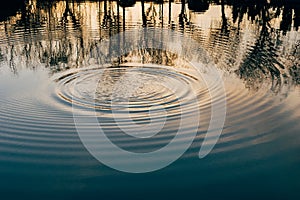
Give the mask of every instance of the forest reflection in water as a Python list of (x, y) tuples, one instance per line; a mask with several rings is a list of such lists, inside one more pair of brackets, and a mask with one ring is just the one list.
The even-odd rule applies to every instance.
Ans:
[[(243, 79), (247, 87), (252, 89), (259, 88), (263, 82), (268, 82), (272, 91), (277, 92), (285, 85), (296, 85), (300, 84), (299, 71), (300, 43), (299, 34), (299, 12), (300, 5), (294, 1), (280, 1), (276, 0), (254, 1), (233, 0), (207, 1), (182, 0), (168, 1), (80, 1), (52, 1), (30, 0), (17, 11), (15, 15), (10, 16), (0, 24), (0, 35), (2, 39), (0, 43), (0, 67), (9, 66), (13, 73), (18, 73), (19, 68), (34, 68), (41, 65), (49, 68), (53, 73), (67, 69), (81, 67), (91, 64), (101, 64), (105, 55), (100, 55), (98, 43), (117, 33), (128, 29), (142, 27), (160, 27), (174, 29), (192, 37), (207, 50), (217, 65), (226, 72), (233, 73)], [(146, 55), (158, 64), (162, 64), (163, 60), (172, 60), (167, 53), (157, 51)], [(120, 64), (131, 58), (125, 56), (117, 59)], [(114, 55), (114, 49), (108, 48), (108, 55)]]

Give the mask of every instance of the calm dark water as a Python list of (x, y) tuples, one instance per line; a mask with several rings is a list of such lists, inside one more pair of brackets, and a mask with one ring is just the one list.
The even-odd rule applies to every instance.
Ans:
[[(245, 0), (195, 1), (190, 0), (160, 1), (56, 1), (31, 0), (26, 2), (14, 0), (5, 8), (1, 7), (0, 28), (0, 182), (1, 199), (175, 199), (298, 199), (300, 187), (300, 55), (300, 4), (295, 0), (249, 1)], [(158, 171), (138, 174), (124, 173), (106, 166), (95, 159), (82, 144), (74, 123), (72, 103), (79, 108), (96, 108), (96, 116), (103, 125), (107, 135), (113, 142), (127, 151), (138, 152), (149, 152), (164, 147), (171, 140), (179, 127), (181, 116), (190, 122), (181, 125), (184, 130), (182, 140), (189, 140), (191, 130), (197, 128), (197, 135), (189, 149), (177, 160), (170, 165)], [(192, 49), (182, 52), (181, 57), (167, 50), (155, 49), (134, 50), (118, 57), (120, 41), (115, 39), (119, 33), (143, 28), (173, 30), (188, 38), (192, 38), (202, 51), (197, 54), (201, 62), (206, 63), (200, 71), (209, 79), (210, 89), (203, 81), (186, 59), (191, 55)], [(210, 62), (214, 64), (222, 75), (226, 96), (226, 117), (223, 131), (215, 147), (206, 157), (199, 159), (198, 154), (206, 133), (212, 112), (211, 102), (215, 102), (218, 112), (221, 105), (218, 96), (212, 101), (208, 89), (218, 95), (219, 86), (214, 74), (210, 74)], [(139, 134), (152, 119), (153, 127), (158, 127), (164, 116), (167, 120), (160, 132), (152, 138), (137, 138), (124, 135), (121, 130), (129, 129)], [(132, 121), (126, 119), (123, 109), (112, 113), (111, 101), (122, 103), (124, 99), (131, 99), (128, 108), (131, 119), (141, 129), (132, 129)], [(160, 36), (153, 40), (172, 41), (175, 48), (183, 46), (177, 39)], [(107, 157), (129, 165), (130, 161), (106, 151)], [(200, 109), (200, 127), (195, 127), (194, 109)], [(194, 93), (199, 99), (198, 105), (192, 104), (189, 100)], [(157, 156), (156, 160), (161, 161), (166, 158)], [(155, 112), (149, 116), (150, 106)], [(89, 124), (90, 128), (94, 128), (96, 124)], [(140, 35), (132, 34), (133, 39)], [(174, 88), (169, 90), (164, 85)]]

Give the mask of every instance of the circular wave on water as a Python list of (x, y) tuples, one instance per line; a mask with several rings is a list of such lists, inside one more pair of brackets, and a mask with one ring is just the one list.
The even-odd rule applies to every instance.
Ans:
[[(144, 65), (132, 63), (115, 67), (81, 69), (74, 72), (67, 72), (55, 80), (58, 82), (57, 95), (61, 102), (69, 105), (74, 104), (78, 107), (85, 110), (89, 109), (91, 116), (95, 112), (99, 122), (107, 135), (112, 141), (122, 148), (136, 152), (148, 152), (156, 150), (166, 145), (176, 135), (182, 117), (190, 119), (190, 124), (184, 124), (184, 128), (187, 138), (190, 134), (189, 131), (197, 128), (198, 122), (192, 121), (196, 119), (195, 111), (202, 108), (209, 106), (210, 97), (206, 86), (201, 80), (201, 78), (186, 70), (172, 68), (174, 67), (149, 64)], [(199, 99), (199, 104), (195, 104), (194, 99), (195, 95)]]

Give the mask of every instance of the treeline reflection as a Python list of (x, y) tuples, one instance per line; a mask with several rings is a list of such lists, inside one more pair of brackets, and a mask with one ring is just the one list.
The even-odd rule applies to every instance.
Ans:
[[(262, 82), (269, 81), (272, 85), (272, 90), (277, 91), (285, 84), (300, 84), (300, 68), (299, 64), (300, 50), (299, 25), (300, 6), (296, 0), (179, 0), (168, 1), (164, 0), (146, 1), (125, 0), (113, 1), (106, 0), (100, 1), (77, 1), (73, 0), (57, 1), (29, 0), (24, 4), (19, 4), (14, 14), (2, 13), (0, 27), (0, 64), (2, 68), (8, 65), (15, 74), (22, 68), (35, 68), (42, 65), (50, 69), (54, 73), (62, 70), (106, 62), (103, 58), (108, 55), (114, 55), (114, 48), (106, 47), (106, 52), (101, 51), (100, 43), (121, 31), (138, 27), (161, 27), (174, 29), (189, 35), (199, 42), (209, 53), (219, 67), (229, 72), (237, 74), (251, 88), (257, 88)], [(164, 61), (170, 61), (174, 55), (166, 52), (157, 51), (152, 49), (147, 52), (137, 52), (112, 61), (118, 64), (131, 60), (135, 57), (156, 57), (144, 59), (160, 64), (173, 64)]]

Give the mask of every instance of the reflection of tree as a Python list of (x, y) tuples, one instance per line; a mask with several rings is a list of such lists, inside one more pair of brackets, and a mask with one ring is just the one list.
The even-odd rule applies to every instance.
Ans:
[(284, 69), (284, 66), (276, 59), (277, 55), (276, 53), (277, 49), (273, 47), (276, 46), (272, 40), (272, 34), (271, 36), (272, 29), (268, 28), (270, 27), (269, 21), (271, 20), (270, 15), (268, 8), (266, 4), (260, 7), (262, 23), (261, 24), (261, 30), (258, 38), (251, 52), (249, 53), (239, 69), (238, 72), (241, 78), (246, 80), (252, 86), (254, 82), (258, 84), (263, 81), (264, 78), (270, 77), (273, 82), (273, 90), (277, 90), (282, 83), (282, 75), (280, 69)]
[(233, 68), (237, 61), (238, 54), (235, 53), (239, 51), (238, 49), (240, 44), (241, 37), (239, 28), (235, 28), (231, 22), (227, 18), (225, 11), (225, 0), (220, 0), (221, 19), (218, 23), (218, 27), (214, 29), (210, 29), (209, 36), (209, 40), (207, 49), (212, 56), (216, 64), (223, 69), (227, 70), (231, 70)]
[[(174, 5), (173, 1), (151, 1), (141, 0), (138, 8), (142, 19), (134, 19), (144, 26), (152, 26), (163, 25), (164, 12), (163, 7), (164, 2), (169, 6), (169, 22), (170, 28), (178, 28), (183, 31), (187, 32), (204, 45), (219, 66), (229, 70), (233, 68), (238, 69), (238, 74), (250, 84), (261, 81), (267, 76), (279, 85), (284, 81), (283, 73), (290, 75), (295, 83), (299, 84), (299, 53), (292, 53), (296, 47), (290, 47), (285, 55), (290, 59), (286, 65), (285, 59), (279, 58), (282, 53), (277, 51), (283, 46), (282, 41), (287, 39), (291, 30), (299, 25), (299, 12), (295, 12), (300, 7), (293, 4), (288, 5), (284, 1), (266, 0), (261, 1), (255, 0), (251, 1), (245, 0), (215, 0), (211, 1), (179, 0), (175, 3), (181, 3), (177, 10), (170, 8)], [(20, 15), (3, 23), (3, 33), (6, 43), (0, 45), (0, 63), (6, 62), (15, 73), (20, 66), (33, 67), (41, 64), (55, 72), (69, 68), (105, 62), (105, 55), (119, 55), (120, 49), (113, 48), (121, 41), (121, 37), (114, 41), (108, 40), (107, 46), (99, 48), (99, 42), (109, 38), (120, 31), (120, 24), (124, 29), (129, 27), (130, 14), (126, 20), (125, 15), (130, 9), (124, 9), (136, 5), (136, 0), (126, 1), (120, 0), (116, 1), (108, 0), (87, 2), (71, 0), (59, 1), (33, 1), (29, 2)], [(190, 9), (201, 11), (200, 15), (209, 8), (211, 2), (220, 6), (221, 15), (208, 31), (207, 36), (203, 35), (203, 31), (190, 19)], [(167, 64), (174, 58), (161, 51), (147, 50), (140, 55), (147, 55), (143, 60), (151, 60), (158, 64)], [(243, 37), (242, 27), (245, 21), (251, 23), (257, 34), (251, 36), (253, 43), (249, 49), (240, 50)], [(280, 27), (281, 33), (275, 30), (272, 24), (272, 19), (281, 20)], [(124, 56), (124, 58), (118, 58), (117, 65), (131, 58)], [(89, 12), (95, 12), (93, 16), (89, 16)], [(20, 35), (17, 30), (25, 30)], [(230, 8), (233, 16), (227, 13)], [(178, 13), (171, 16), (171, 12)], [(241, 59), (237, 57), (243, 55)], [(94, 26), (90, 26), (93, 22)]]
[[(149, 1), (144, 0), (140, 0), (141, 4), (142, 23), (145, 28), (148, 25), (152, 26), (159, 25), (163, 26), (164, 24), (164, 9), (163, 4), (164, 6), (164, 2), (163, 0)], [(169, 3), (171, 2), (170, 0)], [(149, 5), (146, 5), (147, 4)]]
[(299, 42), (295, 44), (295, 47), (294, 47), (292, 52), (287, 59), (291, 64), (291, 67), (289, 69), (289, 73), (292, 78), (294, 83), (299, 84), (300, 84), (300, 62), (299, 57), (300, 59), (300, 42), (298, 41)]
[(291, 27), (293, 15), (291, 14), (293, 14), (292, 7), (289, 5), (285, 5), (283, 9), (282, 16), (282, 20), (280, 25), (280, 29), (283, 30), (283, 31), (285, 35), (287, 31), (291, 30)]
[[(299, 26), (299, 11), (300, 7), (298, 2), (297, 4), (296, 1), (284, 0), (285, 1), (277, 0), (227, 0), (228, 5), (232, 5), (232, 15), (234, 23), (237, 19), (241, 22), (245, 15), (247, 15), (249, 19), (253, 21), (260, 20), (263, 15), (266, 5), (268, 8), (273, 10), (274, 17), (278, 17), (282, 14), (281, 29), (285, 32), (291, 29), (291, 26), (294, 19), (294, 26), (297, 30)], [(293, 15), (293, 9), (295, 14)]]
[(136, 2), (136, 0), (117, 0), (119, 1), (119, 5), (122, 7), (130, 7), (134, 6), (134, 5)]
[[(75, 26), (77, 25), (78, 21), (76, 18), (76, 17), (73, 12), (70, 8), (69, 1), (70, 3), (70, 0), (66, 0), (66, 4), (64, 14), (63, 12), (62, 22), (66, 22), (70, 20), (67, 19), (70, 17), (72, 22)], [(72, 5), (74, 5), (73, 3)]]
[(14, 61), (14, 55), (15, 57), (14, 52), (14, 45), (12, 45), (10, 54), (11, 56), (10, 61), (9, 59), (9, 64), (10, 68), (14, 74), (17, 74), (17, 70), (16, 65)]
[(204, 12), (209, 9), (209, 0), (187, 0), (188, 2), (188, 8), (193, 11), (198, 12)]
[(221, 0), (221, 5), (222, 21), (222, 26), (221, 28), (222, 32), (228, 36), (229, 36), (228, 25), (227, 19), (225, 13), (225, 5), (224, 0)]
[(181, 11), (179, 15), (179, 25), (181, 29), (184, 29), (184, 25), (187, 21), (186, 13), (185, 12), (185, 8), (186, 0), (181, 0), (181, 6), (182, 4), (181, 9)]
[(142, 18), (143, 26), (146, 26), (147, 25), (147, 21), (145, 11), (145, 4), (144, 0), (141, 0), (141, 4), (142, 8), (141, 7), (142, 11)]
[(2, 1), (2, 5), (0, 7), (0, 22), (4, 21), (11, 16), (17, 15), (16, 14), (17, 12), (24, 9), (24, 1), (22, 0), (10, 0), (5, 2), (4, 6)]
[[(157, 18), (158, 20), (157, 16), (159, 15), (155, 5), (153, 2), (150, 2), (150, 4), (148, 8), (148, 9), (145, 10), (145, 16), (148, 22), (152, 24), (157, 24)], [(142, 0), (142, 4), (144, 8), (144, 2), (146, 1)], [(143, 23), (144, 21), (144, 14), (143, 16)]]

